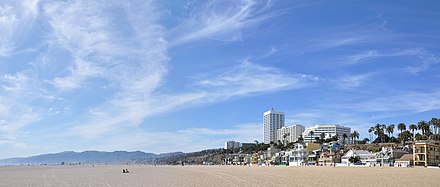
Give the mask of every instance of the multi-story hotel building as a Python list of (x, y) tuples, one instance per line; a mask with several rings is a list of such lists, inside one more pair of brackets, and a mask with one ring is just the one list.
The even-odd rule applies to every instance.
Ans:
[[(320, 136), (323, 132), (325, 134), (325, 138), (329, 138), (338, 134), (339, 140), (339, 142), (342, 142), (342, 138), (343, 134), (345, 134), (349, 137), (350, 137), (351, 129), (350, 127), (347, 127), (334, 124), (322, 124), (320, 125), (316, 125), (312, 127), (305, 129), (305, 130), (302, 134), (303, 137), (305, 142), (311, 142), (315, 141), (315, 138)], [(346, 143), (348, 143), (350, 138), (346, 138)]]
[(284, 112), (275, 111), (272, 107), (272, 109), (264, 113), (264, 143), (267, 144), (271, 143), (272, 142), (277, 142), (277, 130), (283, 127), (284, 125), (284, 117), (285, 119)]
[(440, 142), (436, 141), (417, 141), (419, 142), (414, 142), (413, 147), (413, 165), (416, 166), (439, 166), (440, 162)]
[(292, 125), (294, 126), (283, 127), (277, 130), (277, 141), (286, 142), (293, 142), (297, 141), (301, 134), (304, 132), (305, 128), (304, 126), (300, 125)]

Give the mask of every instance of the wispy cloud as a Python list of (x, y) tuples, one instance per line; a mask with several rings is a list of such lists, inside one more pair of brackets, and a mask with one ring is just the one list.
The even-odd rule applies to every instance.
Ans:
[[(255, 122), (257, 123), (251, 123), (234, 125), (230, 128), (221, 128), (217, 129), (211, 128), (195, 128), (181, 129), (174, 131), (144, 131), (140, 129), (133, 131), (118, 131), (118, 133), (110, 134), (100, 138), (102, 141), (95, 145), (93, 145), (93, 148), (103, 150), (117, 150), (121, 149), (126, 150), (146, 150), (157, 153), (170, 152), (168, 150), (188, 152), (196, 151), (206, 149), (219, 148), (223, 147), (225, 141), (233, 140), (243, 142), (252, 142), (255, 140), (261, 141), (261, 135), (263, 131), (263, 127), (261, 123)], [(155, 146), (159, 144), (162, 146)]]
[(13, 134), (30, 124), (39, 120), (42, 118), (42, 114), (33, 107), (30, 106), (29, 102), (35, 101), (38, 97), (38, 91), (34, 90), (35, 87), (33, 85), (27, 74), (23, 73), (19, 73), (15, 74), (5, 74), (0, 80), (2, 86), (0, 92), (0, 111), (2, 111), (0, 114), (0, 132), (8, 134)]
[(8, 0), (0, 5), (0, 57), (4, 57), (9, 56), (14, 53), (17, 47), (21, 45), (27, 37), (26, 33), (27, 33), (32, 26), (38, 12), (38, 1), (14, 1)]
[(125, 94), (120, 98), (116, 98), (98, 107), (91, 110), (92, 117), (87, 124), (75, 127), (71, 132), (91, 138), (128, 126), (137, 127), (147, 117), (157, 114), (171, 111), (186, 107), (223, 101), (235, 97), (252, 95), (283, 90), (297, 89), (302, 88), (316, 84), (320, 79), (311, 75), (297, 74), (288, 74), (283, 72), (276, 68), (257, 65), (245, 60), (241, 65), (224, 70), (224, 72), (216, 75), (210, 74), (210, 78), (203, 78), (199, 77), (193, 91), (178, 94), (174, 93), (170, 94), (155, 94), (154, 92), (148, 93), (145, 97), (141, 95), (131, 95)]
[(399, 57), (416, 57), (417, 61), (410, 63), (414, 65), (408, 65), (403, 68), (405, 71), (418, 76), (419, 73), (429, 69), (433, 65), (440, 63), (440, 57), (436, 54), (434, 54), (422, 48), (410, 48), (408, 49), (397, 49), (385, 51), (374, 50), (370, 50), (364, 51), (354, 55), (348, 57), (342, 60), (343, 63), (347, 65), (357, 65), (362, 64), (371, 63), (378, 59), (382, 58)]
[(341, 89), (351, 89), (360, 87), (360, 86), (370, 79), (370, 77), (375, 75), (378, 73), (374, 72), (370, 72), (368, 73), (359, 74), (351, 75), (347, 75), (341, 76), (336, 79), (331, 81), (331, 82), (335, 84), (336, 88)]
[(273, 10), (269, 12), (271, 1), (263, 3), (251, 0), (227, 1), (206, 1), (200, 11), (198, 6), (196, 10), (192, 10), (188, 18), (180, 25), (170, 31), (171, 46), (179, 45), (188, 42), (207, 38), (224, 41), (235, 41), (241, 39), (242, 31), (243, 29), (252, 27), (271, 17), (275, 16), (281, 12), (279, 11)]
[[(53, 40), (55, 44), (64, 48), (71, 54), (71, 67), (67, 76), (58, 77), (51, 81), (58, 89), (74, 89), (82, 87), (82, 83), (94, 78), (106, 80), (109, 84), (102, 86), (110, 87), (113, 91), (104, 102), (89, 108), (88, 113), (84, 115), (85, 120), (77, 123), (71, 128), (86, 136), (91, 136), (104, 133), (122, 126), (137, 126), (148, 115), (153, 103), (158, 102), (154, 93), (160, 85), (167, 72), (166, 64), (169, 58), (166, 56), (167, 42), (162, 38), (164, 29), (157, 23), (160, 13), (155, 10), (155, 4), (150, 1), (141, 1), (128, 3), (116, 2), (109, 4), (104, 4), (94, 1), (83, 1), (79, 0), (72, 2), (55, 2), (45, 6), (45, 12), (50, 18), (50, 22), (53, 29)], [(124, 21), (120, 21), (121, 17), (109, 13), (115, 6), (121, 11), (117, 13), (124, 15)], [(126, 34), (122, 29), (131, 31)]]
[(227, 97), (231, 96), (244, 95), (261, 92), (266, 92), (302, 88), (317, 82), (319, 78), (311, 75), (299, 74), (288, 74), (278, 69), (270, 67), (267, 67), (255, 64), (245, 60), (243, 63), (219, 75), (209, 79), (200, 80), (198, 84), (212, 92), (227, 98)]
[(417, 75), (422, 72), (427, 70), (432, 66), (440, 63), (440, 57), (439, 55), (430, 53), (426, 51), (418, 51), (420, 52), (416, 53), (417, 56), (420, 61), (417, 65), (409, 66), (408, 65), (405, 69), (410, 73)]

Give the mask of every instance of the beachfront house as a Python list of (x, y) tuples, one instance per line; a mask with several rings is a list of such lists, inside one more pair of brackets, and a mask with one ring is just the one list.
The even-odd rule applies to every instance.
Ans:
[(376, 154), (376, 159), (377, 163), (381, 163), (383, 162), (385, 164), (393, 165), (396, 159), (400, 158), (405, 154), (409, 154), (408, 149), (404, 148), (385, 147), (382, 147), (382, 151)]
[(308, 153), (307, 160), (307, 165), (316, 165), (318, 162), (319, 156), (321, 152), (321, 150), (319, 149), (315, 150), (311, 150), (313, 151), (309, 154)]
[(413, 154), (405, 154), (400, 158), (395, 160), (394, 166), (397, 167), (409, 167), (413, 166)]
[(252, 159), (251, 160), (252, 156), (251, 154), (247, 154), (238, 153), (234, 154), (228, 154), (225, 159), (224, 164), (227, 165), (246, 165), (250, 164)]
[[(352, 150), (354, 149), (347, 151), (345, 154), (341, 159), (341, 165), (344, 165), (349, 166), (354, 164), (369, 165), (376, 163), (376, 154), (374, 153), (370, 153), (369, 151), (365, 150)], [(351, 157), (358, 157), (360, 162), (358, 163), (352, 163), (349, 161)]]
[(336, 142), (331, 142), (329, 143), (325, 143), (321, 145), (321, 152), (319, 156), (318, 163), (320, 165), (325, 165), (329, 164), (332, 165), (336, 163), (340, 163), (341, 161), (342, 154), (340, 150), (341, 146)]
[(298, 166), (307, 165), (308, 160), (307, 162), (308, 155), (312, 154), (313, 150), (315, 150), (319, 149), (319, 144), (315, 143), (296, 143), (295, 145), (294, 143), (294, 148), (290, 150), (286, 151), (286, 153), (285, 154), (289, 156), (289, 166)]
[(440, 162), (440, 142), (438, 141), (418, 141), (413, 143), (413, 165), (416, 166), (439, 166)]

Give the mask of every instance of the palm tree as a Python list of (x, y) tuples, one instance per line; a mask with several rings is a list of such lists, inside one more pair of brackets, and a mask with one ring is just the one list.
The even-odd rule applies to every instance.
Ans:
[(300, 136), (298, 138), (297, 142), (301, 143), (305, 140), (304, 139), (302, 135), (301, 133)]
[(410, 140), (411, 136), (411, 135), (410, 131), (406, 130), (404, 131), (398, 135), (398, 137), (403, 143), (408, 140)]
[(325, 135), (325, 133), (324, 132), (320, 134), (320, 139), (321, 143), (324, 143)]
[(394, 124), (390, 124), (388, 128), (388, 132), (391, 133), (391, 137), (395, 136), (393, 134), (395, 126)]
[(439, 133), (440, 125), (440, 118), (435, 118), (436, 120), (435, 119), (435, 124), (437, 132), (435, 132), (436, 134), (436, 139), (440, 139), (440, 131)]
[(418, 132), (415, 136), (416, 141), (417, 140), (421, 140), (422, 139), (422, 135), (419, 133)]
[(429, 121), (431, 122), (429, 122), (432, 127), (433, 137), (432, 139), (437, 139), (439, 123), (439, 119), (437, 118), (433, 118)]
[(420, 131), (421, 129), (422, 135), (425, 135), (426, 132), (429, 128), (429, 126), (427, 122), (423, 120), (419, 122), (418, 122), (417, 126)]
[(401, 134), (405, 129), (406, 131), (406, 127), (405, 123), (399, 123), (397, 127), (397, 129), (401, 131)]
[(342, 142), (345, 146), (346, 141), (345, 141), (348, 136), (347, 134), (343, 134), (342, 136), (343, 138), (343, 142)]
[(387, 131), (388, 137), (391, 137), (391, 133), (392, 129), (391, 131), (391, 125), (392, 125), (394, 124), (390, 124), (389, 126), (385, 128), (386, 133)]
[(314, 135), (314, 131), (310, 131), (309, 135), (310, 133), (310, 142), (312, 143), (313, 142), (312, 137)]
[(382, 124), (376, 124), (375, 129), (375, 134), (377, 134), (378, 138), (379, 138), (381, 143), (383, 143), (384, 140), (383, 139), (385, 135), (385, 133), (386, 125), (384, 124), (380, 125)]
[(414, 131), (417, 130), (417, 125), (413, 124), (412, 123), (409, 127), (409, 128), (412, 132), (412, 137), (414, 142), (415, 138), (414, 135), (415, 137)]
[(368, 131), (370, 138), (370, 142), (368, 143), (371, 143), (371, 141), (373, 138), (372, 132), (374, 132), (374, 127), (370, 127)]
[(354, 140), (355, 141), (353, 141), (355, 145), (356, 143), (356, 141), (359, 137), (359, 133), (357, 131), (353, 131), (352, 135)]

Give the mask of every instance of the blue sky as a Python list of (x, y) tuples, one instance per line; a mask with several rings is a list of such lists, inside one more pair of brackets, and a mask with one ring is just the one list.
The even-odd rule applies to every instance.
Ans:
[(222, 147), (224, 141), (231, 140), (246, 141), (263, 140), (262, 113), (272, 107), (286, 113), (286, 125), (302, 124), (307, 127), (317, 124), (328, 123), (345, 125), (359, 131), (362, 137), (368, 137), (367, 128), (377, 123), (394, 124), (402, 122), (409, 124), (440, 116), (440, 11), (440, 1), (286, 1), (220, 0), (162, 1), (146, 0), (133, 1), (55, 0), (0, 0), (0, 158), (31, 155), (50, 152), (96, 150), (140, 150), (148, 152), (194, 151), (209, 148)]

